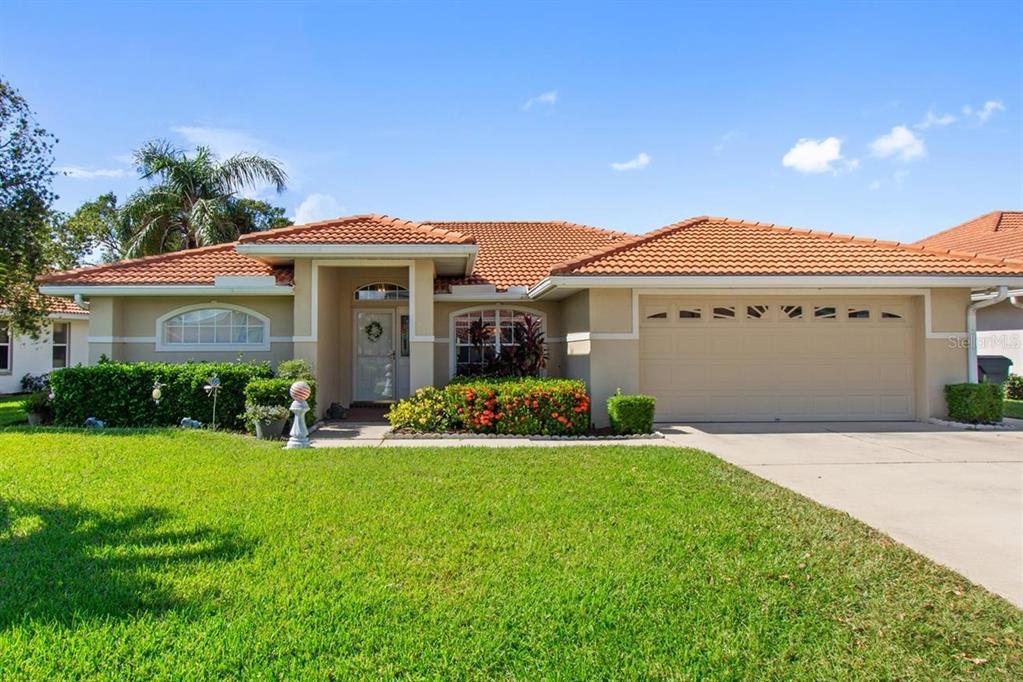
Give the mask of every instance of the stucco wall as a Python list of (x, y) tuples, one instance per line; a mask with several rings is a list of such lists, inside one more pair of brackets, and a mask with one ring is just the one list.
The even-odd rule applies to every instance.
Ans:
[[(95, 364), (103, 354), (114, 360), (129, 362), (146, 361), (171, 362), (184, 362), (189, 360), (234, 361), (241, 355), (246, 360), (278, 362), (292, 357), (293, 303), (289, 296), (223, 296), (219, 297), (96, 297), (90, 300), (88, 361)], [(270, 351), (160, 351), (156, 350), (157, 320), (164, 315), (184, 307), (199, 304), (215, 307), (218, 303), (229, 304), (258, 312), (270, 319), (269, 336), (274, 337), (287, 337), (287, 341), (271, 341)]]
[(958, 334), (958, 338), (926, 338), (924, 307), (926, 302), (922, 296), (915, 297), (917, 335), (915, 352), (917, 393), (916, 400), (918, 419), (924, 420), (930, 417), (945, 418), (947, 414), (944, 396), (944, 385), (952, 383), (961, 383), (967, 380), (968, 347), (965, 337), (966, 310), (970, 302), (970, 291), (965, 289), (933, 289), (930, 294), (931, 332), (935, 334)]
[[(10, 372), (0, 374), (0, 394), (21, 392), (21, 378), (26, 374), (38, 375), (47, 374), (53, 371), (52, 360), (52, 324), (47, 324), (37, 340), (27, 335), (15, 336), (12, 352)], [(70, 333), (68, 354), (68, 366), (88, 363), (88, 321), (83, 319), (58, 320), (68, 323)]]
[(1014, 306), (1007, 300), (991, 306), (977, 310), (977, 331), (1023, 330), (1023, 309)]

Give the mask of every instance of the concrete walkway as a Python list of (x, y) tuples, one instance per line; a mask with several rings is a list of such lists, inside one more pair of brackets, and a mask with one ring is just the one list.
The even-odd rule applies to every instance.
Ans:
[(311, 435), (311, 442), (315, 448), (336, 447), (497, 447), (501, 448), (518, 447), (534, 447), (601, 446), (613, 445), (626, 446), (656, 445), (661, 446), (673, 446), (666, 438), (618, 439), (572, 440), (559, 440), (540, 438), (437, 438), (423, 439), (417, 438), (405, 439), (384, 437), (390, 429), (389, 425), (375, 422), (364, 423), (340, 421), (326, 423)]
[(727, 461), (824, 504), (846, 512), (930, 558), (951, 568), (1023, 608), (1023, 431), (965, 431), (917, 423), (883, 423), (789, 424), (658, 425), (671, 443), (707, 450)]

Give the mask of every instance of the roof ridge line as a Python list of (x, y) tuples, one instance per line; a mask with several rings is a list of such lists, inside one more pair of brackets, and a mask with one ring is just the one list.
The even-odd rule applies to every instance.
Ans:
[(57, 282), (67, 279), (73, 276), (87, 272), (91, 273), (117, 269), (126, 266), (172, 259), (189, 255), (219, 250), (233, 249), (239, 241), (233, 241), (152, 255), (81, 267), (54, 273), (43, 274), (36, 277), (35, 281), (42, 283)]
[(709, 220), (709, 217), (704, 215), (689, 218), (666, 226), (641, 235), (636, 235), (601, 249), (588, 252), (551, 267), (550, 274), (563, 273), (575, 269), (600, 258), (619, 253), (625, 249), (634, 247), (678, 230), (687, 228)]
[[(751, 228), (811, 236), (823, 239), (860, 244), (866, 246), (897, 249), (909, 252), (917, 252), (970, 260), (992, 264), (1023, 265), (1023, 260), (993, 257), (973, 252), (937, 248), (918, 243), (911, 243), (867, 237), (803, 228), (798, 228), (767, 223), (722, 217), (713, 217), (708, 220)], [(1005, 213), (996, 211), (991, 213)]]
[(403, 227), (410, 230), (438, 236), (452, 243), (475, 243), (474, 239), (470, 236), (450, 230), (384, 214), (371, 213), (373, 214), (356, 214), (348, 216), (344, 216), (298, 225), (291, 225), (274, 229), (249, 233), (240, 237), (238, 243), (243, 244), (256, 241), (268, 237), (297, 234), (316, 229), (331, 226), (339, 226), (348, 223), (361, 220), (367, 220), (377, 223)]
[(589, 225), (563, 220), (550, 220), (546, 219), (530, 220), (498, 220), (453, 220), (427, 221), (427, 224), (438, 226), (453, 224), (500, 225), (498, 224), (521, 225), (537, 225), (544, 224), (563, 225), (567, 227), (595, 232), (608, 235), (617, 235), (626, 236), (630, 233), (597, 226)]

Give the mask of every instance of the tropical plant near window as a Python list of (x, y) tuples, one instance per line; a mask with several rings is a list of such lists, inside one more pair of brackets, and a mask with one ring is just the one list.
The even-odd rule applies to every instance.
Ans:
[(258, 188), (268, 184), (278, 192), (285, 190), (287, 175), (280, 162), (256, 154), (240, 153), (221, 161), (207, 147), (198, 147), (192, 156), (164, 141), (153, 141), (135, 152), (135, 160), (142, 179), (153, 181), (153, 185), (132, 195), (124, 206), (123, 218), (133, 225), (134, 232), (127, 246), (127, 256), (133, 257), (157, 254), (233, 241), (243, 232), (255, 230), (259, 227), (250, 220), (240, 220), (248, 208), (237, 194), (240, 190)]
[(501, 362), (502, 374), (513, 376), (538, 376), (546, 366), (549, 358), (544, 333), (540, 319), (535, 316), (526, 314), (520, 322), (516, 322), (513, 328), (514, 345), (510, 345), (502, 349)]

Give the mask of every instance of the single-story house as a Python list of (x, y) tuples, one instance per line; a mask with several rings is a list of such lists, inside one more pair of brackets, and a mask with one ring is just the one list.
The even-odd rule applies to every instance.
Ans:
[(38, 376), (49, 374), (52, 370), (89, 362), (88, 338), (89, 332), (88, 311), (66, 298), (43, 297), (41, 303), (47, 311), (47, 320), (37, 337), (14, 333), (8, 321), (3, 318), (3, 310), (0, 304), (0, 394), (18, 393), (22, 391), (21, 380), (26, 375)]
[[(359, 215), (246, 235), (236, 242), (54, 274), (42, 278), (41, 292), (89, 303), (89, 360), (209, 360), (305, 358), (315, 370), (321, 405), (393, 401), (424, 385), (442, 385), (477, 362), (467, 336), (473, 321), (485, 321), (497, 331), (490, 342), (498, 349), (512, 341), (511, 326), (528, 314), (541, 318), (550, 351), (548, 374), (585, 379), (598, 407), (617, 389), (655, 395), (659, 420), (912, 420), (944, 415), (943, 385), (967, 380), (971, 349), (966, 340), (968, 312), (973, 294), (1023, 286), (1023, 262), (913, 245), (724, 218), (696, 217), (638, 236), (565, 222), (416, 222), (378, 215)], [(606, 425), (606, 413), (593, 409), (594, 422)]]
[[(1023, 260), (1023, 211), (994, 211), (952, 228), (943, 231), (920, 240), (916, 244), (930, 248), (945, 249), (977, 254), (984, 257)], [(988, 292), (978, 292), (973, 295), (976, 301), (992, 301), (991, 305), (977, 309), (977, 345), (979, 355), (1005, 356), (1013, 361), (1013, 373), (1023, 374), (1023, 288), (1008, 291), (1008, 297), (999, 301)]]

